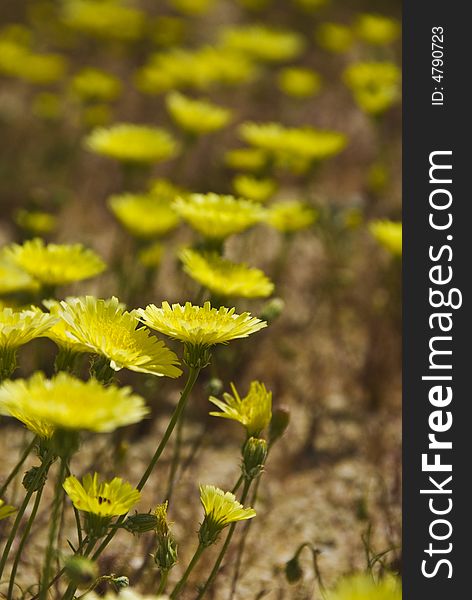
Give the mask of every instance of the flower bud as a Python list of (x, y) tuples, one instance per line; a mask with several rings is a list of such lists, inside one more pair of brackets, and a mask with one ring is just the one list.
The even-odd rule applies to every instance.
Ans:
[(268, 301), (263, 307), (260, 316), (260, 318), (269, 322), (275, 320), (283, 311), (285, 307), (284, 301), (280, 298), (276, 297)]
[(154, 560), (160, 571), (168, 571), (173, 568), (177, 561), (177, 545), (172, 535), (169, 534), (163, 537), (159, 536), (158, 537), (157, 549), (154, 555)]
[(124, 523), (123, 526), (125, 529), (134, 534), (138, 534), (143, 533), (150, 531), (155, 530), (157, 525), (157, 519), (156, 515), (148, 513), (141, 514), (137, 513), (136, 514), (129, 516)]
[(34, 492), (42, 488), (46, 482), (47, 476), (46, 472), (43, 472), (39, 478), (39, 472), (41, 467), (35, 466), (29, 469), (25, 474), (23, 478), (22, 483), (26, 490), (30, 492)]
[(273, 411), (269, 429), (269, 441), (271, 445), (273, 443), (283, 435), (289, 424), (290, 418), (290, 413), (288, 409), (284, 407), (279, 407)]
[(85, 557), (81, 556), (72, 556), (67, 559), (64, 566), (66, 575), (72, 583), (78, 586), (90, 586), (94, 583), (98, 576), (98, 568), (96, 563)]
[(297, 583), (303, 576), (303, 571), (298, 560), (298, 556), (295, 556), (287, 562), (285, 566), (285, 575), (288, 582), (292, 584)]
[(124, 576), (112, 576), (111, 578), (111, 582), (118, 588), (125, 588), (129, 586), (129, 581), (128, 577)]
[(207, 391), (210, 396), (214, 396), (218, 395), (222, 392), (223, 388), (223, 383), (220, 378), (212, 377), (207, 384)]
[(268, 448), (267, 443), (264, 439), (251, 437), (245, 442), (242, 453), (243, 454), (242, 471), (243, 475), (246, 480), (251, 480), (257, 477), (262, 471), (267, 456)]

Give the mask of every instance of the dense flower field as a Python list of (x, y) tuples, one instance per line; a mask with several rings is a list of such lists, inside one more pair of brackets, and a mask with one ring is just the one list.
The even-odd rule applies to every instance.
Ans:
[(4, 4), (0, 22), (0, 355), (0, 595), (6, 599), (153, 598), (400, 600), (400, 391), (401, 263), (399, 2), (381, 3), (355, 0), (21, 0)]

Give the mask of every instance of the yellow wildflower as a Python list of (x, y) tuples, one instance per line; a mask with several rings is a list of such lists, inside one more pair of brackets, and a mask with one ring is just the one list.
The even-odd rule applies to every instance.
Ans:
[(138, 253), (138, 260), (144, 267), (149, 268), (155, 268), (159, 266), (162, 260), (164, 253), (164, 246), (160, 242), (156, 242), (151, 244), (140, 249)]
[(152, 22), (149, 34), (154, 43), (160, 46), (177, 46), (183, 42), (185, 34), (187, 30), (187, 24), (184, 18), (167, 15), (159, 15)]
[(85, 141), (86, 147), (91, 151), (123, 162), (152, 163), (163, 161), (174, 157), (178, 149), (177, 141), (165, 130), (155, 127), (124, 123), (119, 123), (107, 128), (100, 127), (92, 131)]
[(244, 338), (266, 327), (267, 323), (262, 321), (248, 313), (236, 314), (234, 308), (221, 307), (218, 309), (212, 308), (210, 302), (205, 302), (203, 307), (193, 305), (188, 301), (184, 306), (177, 304), (171, 305), (167, 302), (163, 302), (160, 308), (151, 303), (144, 309), (138, 309), (137, 314), (145, 325), (170, 337), (191, 345), (208, 347), (220, 343), (226, 343), (233, 339)]
[(387, 577), (375, 583), (370, 574), (359, 574), (345, 578), (331, 591), (326, 594), (326, 600), (401, 600), (402, 596), (401, 585), (398, 579), (393, 577)]
[(344, 80), (346, 84), (352, 91), (356, 102), (362, 110), (369, 114), (377, 115), (383, 112), (390, 108), (400, 97), (400, 70), (393, 62), (359, 62), (351, 65), (344, 71)]
[(120, 95), (122, 86), (120, 80), (113, 75), (102, 70), (88, 67), (79, 71), (73, 78), (71, 82), (71, 88), (73, 93), (82, 100), (87, 101), (110, 101), (114, 100)]
[(149, 411), (141, 397), (132, 393), (130, 387), (105, 386), (94, 379), (82, 381), (64, 372), (59, 373), (51, 379), (47, 379), (42, 372), (37, 372), (29, 379), (6, 380), (0, 387), (0, 412), (18, 419), (34, 432), (43, 437), (50, 437), (55, 428), (70, 430), (87, 430), (97, 432), (110, 432), (120, 427), (141, 421)]
[(235, 191), (239, 196), (258, 202), (265, 202), (275, 193), (277, 186), (276, 182), (272, 179), (267, 178), (261, 179), (245, 175), (238, 175), (233, 180), (233, 186)]
[(256, 171), (263, 169), (267, 162), (267, 154), (262, 150), (255, 148), (239, 148), (226, 152), (225, 157), (225, 164), (230, 167), (237, 170)]
[[(58, 347), (74, 353), (87, 353), (91, 352), (90, 347), (77, 341), (69, 332), (67, 323), (60, 316), (62, 309), (61, 302), (53, 299), (43, 300), (43, 305), (48, 309), (50, 314), (58, 320), (45, 332), (45, 336), (53, 341)], [(74, 302), (75, 298), (69, 297), (65, 302)]]
[(106, 300), (98, 299), (91, 296), (61, 302), (62, 309), (60, 313), (61, 318), (67, 323), (67, 334), (74, 340), (88, 347), (90, 351), (105, 357), (110, 363), (110, 367), (117, 371), (123, 368), (138, 372), (161, 376), (178, 377), (181, 373), (176, 355), (146, 329), (142, 327), (138, 328), (139, 323), (135, 314), (125, 311), (116, 297)]
[(295, 0), (295, 1), (300, 7), (309, 12), (310, 12), (319, 8), (329, 3), (330, 0)]
[[(55, 121), (61, 118), (63, 106), (63, 100), (59, 94), (48, 92), (40, 92), (35, 95), (32, 100), (31, 110), (34, 115), (39, 118), (48, 121)], [(37, 229), (36, 233), (44, 233)]]
[(180, 197), (173, 204), (176, 211), (196, 230), (207, 238), (223, 239), (233, 234), (239, 233), (249, 228), (262, 220), (264, 216), (264, 209), (249, 200), (237, 199), (232, 196), (211, 193), (207, 194), (192, 194), (184, 198)]
[(245, 54), (254, 59), (262, 61), (273, 62), (284, 62), (298, 57), (304, 49), (305, 43), (304, 39), (296, 32), (273, 29), (262, 25), (244, 25), (246, 26), (231, 27), (224, 30), (221, 35), (221, 40), (223, 47)]
[(216, 253), (201, 253), (186, 248), (179, 255), (184, 265), (184, 271), (191, 277), (217, 296), (228, 296), (252, 298), (270, 296), (275, 286), (262, 271), (255, 268), (251, 268), (244, 264), (238, 264), (223, 258)]
[(281, 91), (290, 96), (298, 98), (307, 98), (316, 95), (320, 90), (322, 86), (321, 78), (319, 74), (309, 69), (298, 67), (291, 67), (281, 70), (278, 76), (278, 86)]
[(67, 64), (65, 59), (61, 55), (55, 54), (46, 54), (34, 53), (31, 49), (24, 45), (8, 39), (0, 39), (0, 71), (7, 75), (21, 79), (31, 83), (40, 85), (49, 84), (58, 81), (64, 76)]
[(108, 199), (108, 205), (116, 217), (125, 228), (138, 238), (151, 238), (157, 236), (163, 235), (176, 227), (179, 222), (179, 217), (168, 200), (159, 198), (156, 194), (134, 194), (127, 193), (113, 196)]
[(0, 255), (0, 295), (8, 294), (25, 291), (33, 291), (38, 289), (38, 283), (27, 273), (18, 267), (2, 253)]
[(282, 232), (291, 232), (307, 228), (315, 222), (317, 218), (317, 213), (313, 208), (301, 202), (294, 200), (282, 201), (272, 205), (268, 210), (266, 222), (276, 229)]
[(373, 45), (386, 45), (390, 44), (397, 39), (401, 32), (400, 24), (394, 19), (378, 14), (372, 14), (366, 13), (358, 16), (354, 28), (357, 35), (361, 40)]
[(164, 178), (155, 178), (150, 181), (149, 186), (149, 193), (158, 198), (162, 200), (172, 201), (179, 195), (184, 195), (184, 190), (169, 180)]
[(67, 245), (49, 244), (45, 245), (43, 240), (37, 238), (24, 242), (23, 245), (13, 244), (5, 249), (6, 256), (16, 265), (44, 285), (64, 285), (92, 277), (101, 273), (107, 267), (101, 258), (91, 250), (85, 248), (80, 244)]
[(49, 213), (41, 211), (35, 211), (19, 210), (15, 218), (16, 223), (23, 229), (37, 235), (40, 234), (46, 234), (51, 232), (56, 228), (57, 220), (55, 216)]
[(250, 385), (249, 392), (242, 400), (233, 384), (231, 384), (232, 394), (226, 393), (223, 394), (223, 401), (211, 395), (209, 400), (223, 412), (210, 412), (210, 415), (229, 419), (237, 421), (243, 425), (247, 432), (248, 436), (258, 436), (270, 423), (272, 416), (272, 393), (265, 388), (264, 384), (254, 380)]
[(201, 15), (206, 13), (215, 5), (215, 0), (170, 0), (171, 5), (180, 12), (190, 16)]
[(184, 130), (192, 134), (197, 135), (209, 133), (216, 131), (227, 125), (231, 118), (231, 111), (227, 109), (206, 101), (191, 99), (177, 92), (172, 92), (166, 99), (167, 108), (174, 121)]
[(0, 310), (0, 351), (10, 348), (17, 348), (27, 343), (36, 338), (47, 335), (47, 332), (57, 320), (54, 316), (44, 313), (38, 308), (34, 307), (19, 311), (15, 311), (8, 307)]
[(113, 478), (110, 482), (100, 482), (98, 473), (94, 473), (94, 475), (88, 474), (82, 478), (82, 485), (76, 477), (72, 476), (67, 477), (64, 482), (63, 487), (75, 507), (79, 510), (97, 515), (101, 517), (109, 517), (122, 515), (127, 513), (140, 499), (140, 492), (130, 484), (117, 477)]
[(324, 22), (318, 26), (315, 32), (315, 38), (319, 46), (325, 50), (334, 53), (345, 53), (352, 47), (354, 40), (354, 35), (352, 29), (349, 27), (340, 23), (332, 22)]
[(0, 499), (0, 520), (7, 518), (16, 512), (17, 510), (14, 506), (6, 505), (4, 501)]
[(372, 221), (369, 225), (369, 231), (377, 241), (380, 244), (392, 254), (395, 256), (402, 256), (402, 223), (383, 219), (385, 220), (380, 220)]

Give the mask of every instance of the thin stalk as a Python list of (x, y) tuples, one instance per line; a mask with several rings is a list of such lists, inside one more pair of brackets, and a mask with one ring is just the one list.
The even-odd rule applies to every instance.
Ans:
[[(233, 536), (237, 522), (234, 522), (230, 525), (228, 533), (223, 546), (217, 558), (209, 577), (197, 596), (197, 600), (201, 599), (213, 583), (218, 573), (225, 554)], [(252, 482), (252, 480), (246, 480), (244, 486), (240, 501), (243, 505), (247, 497), (248, 493)]]
[(168, 570), (161, 572), (161, 577), (159, 585), (157, 592), (157, 595), (163, 594), (165, 591), (169, 574)]
[(18, 462), (13, 469), (4, 482), (0, 489), (0, 498), (3, 496), (8, 486), (17, 474), (23, 464), (29, 455), (31, 451), (34, 447), (37, 441), (37, 436), (35, 436), (31, 442), (27, 447), (21, 456)]
[(59, 523), (59, 521), (64, 494), (63, 483), (67, 469), (66, 461), (61, 458), (59, 471), (57, 477), (54, 493), (54, 501), (51, 518), (51, 522), (49, 530), (48, 541), (42, 575), (41, 582), (41, 586), (39, 596), (40, 600), (47, 600), (47, 590), (48, 590), (55, 544)]
[(16, 575), (22, 553), (38, 511), (44, 486), (38, 489), (32, 511), (29, 517), (18, 547), (10, 575), (10, 581), (7, 596), (7, 600), (13, 600), (13, 592)]
[(167, 490), (165, 497), (166, 500), (170, 502), (174, 487), (178, 468), (179, 466), (181, 453), (184, 418), (185, 416), (183, 411), (182, 414), (176, 425), (176, 432), (174, 448), (171, 466), (169, 476)]
[(31, 485), (25, 496), (24, 500), (17, 513), (15, 521), (4, 549), (0, 563), (0, 579), (1, 579), (9, 554), (12, 545), (22, 519), (32, 496), (34, 492), (35, 484), (40, 481), (49, 468), (50, 462), (45, 459), (37, 471), (35, 480)]
[(182, 577), (176, 585), (170, 596), (171, 600), (173, 600), (178, 597), (183, 588), (184, 587), (191, 572), (196, 565), (206, 547), (200, 543), (197, 548), (194, 555)]

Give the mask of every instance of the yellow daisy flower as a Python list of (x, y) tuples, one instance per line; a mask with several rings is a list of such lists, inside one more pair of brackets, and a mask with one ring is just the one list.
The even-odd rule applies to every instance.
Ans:
[(19, 210), (15, 217), (15, 223), (23, 229), (37, 235), (47, 234), (52, 232), (56, 228), (57, 220), (55, 216), (49, 213), (42, 211), (35, 211)]
[(223, 258), (216, 253), (202, 253), (189, 249), (185, 249), (179, 255), (183, 263), (185, 272), (196, 281), (218, 296), (230, 296), (252, 298), (269, 296), (273, 291), (274, 285), (266, 275), (261, 270), (249, 267), (245, 264), (238, 264)]
[(240, 397), (234, 385), (230, 384), (233, 394), (223, 393), (223, 401), (213, 396), (208, 399), (223, 412), (210, 412), (210, 415), (235, 420), (242, 424), (246, 429), (248, 436), (258, 436), (270, 423), (272, 416), (272, 393), (265, 388), (264, 384), (257, 381), (251, 382), (248, 394), (243, 398)]
[(48, 380), (42, 372), (37, 372), (29, 380), (21, 379), (4, 381), (0, 388), (0, 412), (11, 416), (21, 421), (35, 433), (43, 437), (50, 437), (56, 428), (68, 430), (86, 430), (98, 432), (110, 432), (120, 427), (141, 421), (149, 411), (141, 397), (132, 393), (130, 387), (105, 386), (93, 378), (85, 382), (63, 372)]
[(160, 199), (156, 194), (136, 194), (126, 193), (112, 196), (108, 200), (108, 205), (115, 216), (128, 231), (135, 236), (141, 238), (151, 238), (165, 234), (176, 227), (180, 219), (168, 199)]
[(184, 130), (192, 134), (197, 135), (209, 133), (219, 130), (226, 126), (230, 120), (233, 113), (229, 110), (204, 100), (197, 100), (189, 98), (177, 92), (173, 92), (167, 96), (166, 101), (167, 109), (175, 122)]
[(297, 98), (308, 98), (318, 94), (322, 86), (322, 81), (319, 74), (309, 69), (298, 67), (290, 67), (282, 70), (278, 76), (278, 86), (281, 91), (290, 96)]
[(375, 584), (370, 574), (359, 574), (342, 579), (333, 591), (327, 592), (325, 600), (401, 600), (402, 596), (401, 584), (397, 578), (391, 577), (387, 577)]
[(247, 55), (254, 59), (269, 62), (284, 62), (298, 57), (302, 52), (305, 46), (305, 41), (297, 32), (273, 29), (262, 25), (244, 25), (246, 26), (231, 27), (224, 30), (221, 35), (221, 42), (224, 47)]
[(98, 473), (94, 473), (94, 475), (88, 474), (82, 478), (82, 483), (74, 476), (67, 477), (64, 482), (63, 487), (75, 507), (79, 510), (102, 517), (109, 517), (122, 515), (127, 513), (140, 499), (140, 492), (130, 484), (117, 477), (113, 478), (110, 482), (100, 482)]
[(402, 223), (383, 219), (385, 220), (380, 220), (372, 221), (369, 225), (369, 230), (372, 235), (377, 241), (381, 245), (390, 252), (393, 256), (402, 256)]
[(234, 339), (247, 337), (252, 334), (267, 326), (266, 322), (260, 320), (249, 313), (235, 314), (235, 309), (223, 307), (217, 309), (211, 307), (210, 302), (205, 302), (203, 307), (193, 305), (188, 301), (184, 306), (177, 304), (171, 305), (167, 302), (163, 302), (161, 308), (151, 304), (144, 309), (140, 309), (136, 311), (142, 322), (149, 327), (170, 337), (191, 345), (207, 347), (221, 343), (226, 343)]
[(354, 28), (357, 35), (361, 40), (373, 45), (387, 45), (392, 43), (399, 37), (401, 30), (400, 24), (394, 19), (378, 14), (372, 14), (366, 13), (358, 16)]
[[(61, 318), (62, 305), (60, 301), (52, 299), (43, 300), (42, 304), (48, 309), (50, 314), (58, 320), (46, 331), (45, 336), (53, 341), (58, 347), (69, 351), (73, 353), (87, 353), (91, 352), (90, 347), (77, 341), (69, 332), (68, 326), (65, 320)], [(76, 298), (68, 297), (65, 302), (74, 302)]]
[(80, 99), (86, 101), (113, 101), (120, 95), (122, 87), (120, 80), (113, 75), (102, 70), (88, 67), (79, 71), (73, 78), (71, 82), (71, 91)]
[(383, 112), (390, 108), (400, 97), (400, 81), (401, 75), (400, 70), (397, 65), (391, 62), (359, 62), (349, 65), (343, 75), (345, 83), (351, 90), (354, 96), (355, 101), (364, 112), (375, 115)]
[(0, 71), (10, 76), (21, 79), (33, 84), (41, 85), (45, 85), (53, 83), (62, 79), (65, 73), (67, 64), (65, 59), (61, 55), (55, 54), (45, 54), (35, 53), (25, 46), (9, 40), (0, 40)]
[(233, 180), (233, 187), (236, 193), (240, 196), (261, 203), (266, 202), (275, 192), (277, 188), (276, 182), (272, 179), (266, 178), (260, 179), (246, 175), (238, 175)]
[(319, 46), (323, 49), (330, 52), (339, 54), (347, 52), (352, 47), (354, 40), (354, 35), (352, 29), (349, 27), (340, 23), (330, 22), (324, 22), (318, 26), (315, 32), (315, 38)]
[(232, 523), (250, 519), (256, 516), (256, 511), (252, 508), (246, 508), (236, 500), (235, 496), (230, 492), (226, 492), (212, 485), (200, 485), (200, 497), (204, 510), (205, 518), (200, 528), (199, 535), (200, 541), (203, 546), (208, 546), (215, 542), (220, 531)]
[(264, 209), (249, 200), (237, 199), (229, 195), (221, 195), (213, 193), (207, 194), (192, 194), (184, 198), (180, 197), (173, 204), (176, 211), (196, 230), (207, 238), (223, 239), (233, 234), (239, 233), (249, 228), (262, 220), (265, 214)]
[(4, 501), (0, 499), (0, 520), (7, 518), (16, 512), (17, 510), (14, 506), (6, 505)]
[(58, 320), (53, 316), (42, 312), (39, 308), (33, 307), (25, 310), (15, 311), (7, 307), (0, 310), (0, 351), (7, 349), (17, 348), (25, 344), (38, 337), (45, 336), (47, 332), (54, 324)]
[(107, 128), (100, 127), (92, 131), (85, 141), (86, 147), (91, 151), (123, 162), (140, 163), (152, 163), (164, 161), (175, 156), (178, 149), (178, 144), (171, 134), (164, 130), (156, 127), (126, 123), (119, 123)]
[(184, 14), (192, 16), (206, 14), (214, 5), (216, 0), (170, 0), (171, 5), (177, 10)]
[(27, 273), (18, 267), (2, 253), (0, 256), (0, 295), (4, 295), (18, 292), (29, 291), (36, 291), (39, 287), (38, 283)]
[(157, 268), (161, 263), (164, 253), (164, 246), (159, 242), (155, 242), (139, 250), (138, 255), (138, 259), (141, 265), (147, 268)]
[(84, 297), (61, 302), (60, 316), (66, 322), (67, 334), (74, 340), (88, 347), (90, 351), (105, 357), (110, 363), (110, 367), (117, 371), (123, 368), (138, 372), (160, 376), (177, 377), (182, 373), (178, 366), (179, 362), (176, 355), (144, 327), (137, 328), (139, 324), (136, 314), (124, 310), (118, 299), (114, 297), (108, 300), (98, 299), (91, 296)]
[(268, 211), (266, 222), (281, 232), (292, 232), (310, 227), (317, 219), (317, 212), (311, 207), (301, 202), (293, 200), (279, 202), (271, 206)]
[(236, 170), (253, 171), (259, 171), (263, 169), (267, 162), (267, 154), (263, 151), (256, 148), (239, 148), (226, 152), (224, 159), (227, 166)]
[(45, 244), (43, 240), (36, 238), (26, 241), (21, 245), (13, 244), (5, 249), (6, 256), (15, 264), (44, 285), (64, 285), (99, 275), (107, 266), (99, 256), (91, 250), (85, 248), (80, 244), (67, 245)]

